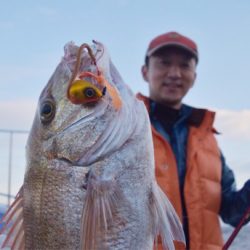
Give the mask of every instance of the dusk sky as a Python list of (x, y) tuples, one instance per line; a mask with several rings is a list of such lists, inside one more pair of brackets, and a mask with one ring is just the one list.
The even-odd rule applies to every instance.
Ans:
[[(230, 0), (211, 1), (185, 0), (166, 1), (160, 0), (149, 1), (135, 0), (105, 0), (35, 1), (9, 1), (0, 1), (1, 14), (0, 19), (0, 32), (1, 36), (0, 45), (0, 129), (17, 129), (30, 130), (39, 94), (52, 74), (63, 55), (63, 47), (67, 42), (72, 41), (79, 45), (86, 42), (90, 44), (93, 39), (104, 43), (107, 47), (113, 61), (126, 83), (136, 92), (148, 93), (147, 83), (143, 81), (140, 71), (149, 41), (157, 35), (169, 31), (176, 31), (193, 39), (198, 44), (200, 59), (197, 69), (197, 79), (193, 88), (184, 100), (185, 103), (199, 107), (204, 107), (217, 111), (216, 128), (222, 134), (218, 136), (220, 147), (226, 157), (228, 164), (235, 171), (238, 187), (241, 187), (244, 181), (249, 178), (250, 156), (250, 80), (249, 76), (250, 64), (250, 34), (249, 30), (250, 20), (250, 2), (245, 0), (234, 1)], [(25, 167), (19, 167), (20, 163), (24, 166), (23, 159), (13, 163), (16, 167), (15, 174), (21, 176)], [(8, 146), (8, 137), (1, 140), (0, 155), (8, 153), (4, 152)], [(1, 171), (7, 168), (6, 163), (2, 161)], [(25, 146), (25, 137), (20, 145)]]

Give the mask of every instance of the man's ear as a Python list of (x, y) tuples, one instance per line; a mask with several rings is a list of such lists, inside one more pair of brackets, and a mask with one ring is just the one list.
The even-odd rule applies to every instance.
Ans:
[(197, 79), (197, 73), (195, 71), (194, 79), (191, 87), (193, 87), (195, 83), (196, 77)]
[(143, 65), (141, 68), (141, 72), (144, 80), (147, 82), (148, 82), (148, 78), (147, 75), (148, 69), (146, 65)]

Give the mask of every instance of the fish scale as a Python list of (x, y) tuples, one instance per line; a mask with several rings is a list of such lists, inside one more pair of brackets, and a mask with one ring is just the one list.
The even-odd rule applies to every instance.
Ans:
[[(50, 248), (55, 249), (68, 249), (72, 247), (73, 243), (80, 242), (80, 225), (76, 222), (80, 220), (81, 211), (79, 211), (79, 204), (84, 198), (84, 190), (80, 189), (82, 181), (85, 176), (85, 172), (79, 173), (79, 170), (77, 174), (82, 176), (77, 183), (70, 173), (72, 170), (68, 166), (64, 167), (60, 166), (60, 170), (58, 171), (57, 167), (50, 166), (46, 174), (47, 178), (43, 184), (44, 188), (42, 194), (43, 199), (41, 206), (46, 208), (42, 210), (41, 217), (40, 217), (43, 227), (38, 229), (37, 234), (41, 234), (41, 239), (34, 243), (36, 246), (39, 242), (43, 242), (44, 246), (42, 249)], [(70, 211), (67, 210), (68, 206), (67, 202), (71, 202)], [(80, 248), (79, 244), (77, 248)], [(56, 208), (56, 214), (55, 211), (55, 206)]]

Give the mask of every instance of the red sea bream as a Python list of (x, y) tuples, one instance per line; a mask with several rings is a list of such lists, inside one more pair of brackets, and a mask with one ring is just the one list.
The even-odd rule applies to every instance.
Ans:
[(6, 214), (3, 221), (5, 225), (1, 232), (0, 249), (56, 249), (61, 250), (77, 249), (86, 250), (95, 249), (102, 250), (106, 249), (125, 250), (152, 250), (157, 234), (161, 235), (163, 246), (167, 249), (174, 249), (173, 240), (184, 241), (184, 236), (181, 224), (170, 203), (157, 184), (154, 173), (154, 158), (150, 124), (147, 112), (142, 102), (137, 99), (125, 83), (112, 63), (106, 48), (100, 43), (94, 41), (91, 46), (84, 44), (79, 47), (72, 42), (65, 45), (65, 54), (40, 96), (37, 110), (27, 144), (27, 163), (23, 186), (20, 190), (14, 202)]

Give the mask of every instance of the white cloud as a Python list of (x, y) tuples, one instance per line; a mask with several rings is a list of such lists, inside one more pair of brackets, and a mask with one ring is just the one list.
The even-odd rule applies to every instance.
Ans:
[(250, 110), (247, 109), (245, 110), (236, 111), (232, 110), (217, 110), (216, 114), (215, 128), (222, 134), (217, 137), (219, 144), (221, 150), (226, 158), (226, 161), (229, 166), (234, 172), (238, 186), (239, 188), (243, 186), (244, 182), (249, 179), (250, 158), (249, 154), (250, 142)]
[(231, 139), (244, 140), (249, 140), (250, 143), (250, 110), (245, 109), (247, 110), (236, 111), (228, 110), (218, 110), (217, 113), (215, 125), (218, 131), (222, 132), (223, 136)]
[(35, 101), (31, 100), (19, 100), (15, 102), (5, 101), (1, 101), (0, 104), (0, 129), (8, 129), (29, 130), (32, 124), (33, 118), (34, 117), (37, 103)]
[[(250, 141), (250, 110), (233, 111), (231, 110), (217, 110), (216, 115), (215, 126), (218, 131), (222, 133), (222, 138), (230, 140), (239, 140)], [(37, 101), (24, 99), (26, 100), (17, 100), (16, 102), (4, 101), (0, 101), (0, 118), (1, 116), (0, 124), (0, 128), (14, 128), (14, 127), (18, 129), (23, 128), (27, 129), (30, 128), (35, 112)]]

